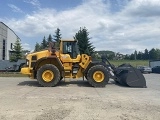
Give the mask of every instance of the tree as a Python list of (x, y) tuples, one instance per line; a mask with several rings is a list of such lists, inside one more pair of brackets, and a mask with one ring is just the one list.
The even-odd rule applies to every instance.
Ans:
[(47, 43), (48, 46), (50, 42), (54, 42), (52, 41), (52, 37), (50, 33), (49, 36), (47, 40), (48, 40)]
[(48, 45), (46, 40), (45, 37), (44, 35), (44, 37), (41, 44), (41, 49), (43, 49), (47, 48)]
[(130, 55), (128, 54), (126, 54), (124, 58), (124, 59), (129, 60), (130, 59)]
[(94, 53), (95, 46), (94, 48), (92, 44), (89, 40), (90, 40), (89, 35), (89, 33), (85, 27), (84, 28), (80, 28), (80, 30), (78, 31), (74, 37), (75, 40), (78, 40), (78, 44), (80, 52), (80, 54), (84, 54), (91, 55)]
[(13, 45), (13, 50), (12, 48), (13, 52), (10, 58), (11, 61), (18, 61), (16, 60), (22, 59), (22, 47), (21, 43), (19, 39), (17, 39), (15, 43)]
[(137, 55), (137, 59), (140, 60), (144, 59), (143, 58), (143, 53), (139, 51)]
[(36, 52), (41, 50), (41, 48), (40, 44), (36, 42), (35, 49), (34, 51)]
[(54, 39), (56, 42), (59, 42), (61, 39), (62, 38), (60, 33), (60, 29), (58, 27), (55, 32)]
[(137, 51), (135, 49), (134, 56), (134, 60), (138, 59), (137, 58)]
[(135, 54), (132, 53), (130, 56), (130, 60), (135, 60)]
[(156, 59), (160, 59), (160, 49), (156, 48)]
[(149, 52), (150, 59), (156, 59), (156, 51), (153, 47)]
[(60, 48), (59, 47), (61, 38), (62, 38), (60, 33), (60, 29), (58, 27), (55, 32), (54, 39), (56, 42), (56, 47)]
[(143, 58), (144, 60), (148, 60), (149, 58), (149, 53), (147, 49), (145, 49), (144, 52)]

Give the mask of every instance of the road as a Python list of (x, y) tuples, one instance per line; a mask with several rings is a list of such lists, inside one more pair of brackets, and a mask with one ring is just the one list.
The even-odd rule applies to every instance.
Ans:
[(0, 77), (0, 120), (63, 120), (109, 120), (107, 119), (114, 120), (159, 120), (160, 110), (160, 74), (144, 74), (147, 84), (147, 88), (132, 88), (120, 86), (116, 85), (111, 79), (109, 83), (105, 88), (94, 88), (89, 85), (88, 82), (80, 80), (77, 81), (65, 82), (62, 81), (58, 86), (54, 87), (41, 87), (37, 82), (26, 77), (19, 77), (15, 78), (9, 77)]

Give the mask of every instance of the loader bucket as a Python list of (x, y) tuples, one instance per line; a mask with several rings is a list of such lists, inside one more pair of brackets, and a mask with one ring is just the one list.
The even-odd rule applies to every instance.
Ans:
[(129, 64), (124, 64), (120, 65), (120, 66), (116, 68), (115, 73), (116, 77), (115, 81), (124, 86), (134, 87), (141, 88), (146, 88), (146, 81), (143, 75), (140, 71)]

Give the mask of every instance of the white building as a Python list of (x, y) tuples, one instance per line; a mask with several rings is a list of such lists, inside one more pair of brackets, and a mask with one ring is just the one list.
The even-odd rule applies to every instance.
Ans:
[(20, 38), (15, 34), (15, 32), (2, 22), (0, 22), (0, 60), (9, 60), (10, 58), (10, 56), (13, 50), (12, 51), (12, 47), (16, 40)]
[(150, 60), (149, 62), (149, 66), (152, 68), (158, 66), (160, 66), (160, 60)]

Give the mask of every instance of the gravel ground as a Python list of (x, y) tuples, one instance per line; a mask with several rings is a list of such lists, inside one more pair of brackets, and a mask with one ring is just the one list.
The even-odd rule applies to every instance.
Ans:
[(159, 120), (160, 112), (160, 74), (144, 74), (147, 82), (147, 88), (131, 88), (115, 85), (115, 83), (111, 80), (108, 85), (104, 88), (94, 88), (89, 85), (88, 82), (80, 80), (77, 81), (65, 82), (62, 81), (58, 86), (54, 87), (40, 87), (37, 81), (30, 79), (26, 77), (18, 78), (4, 77), (0, 77), (0, 120), (63, 120), (109, 120), (107, 119), (114, 120)]

